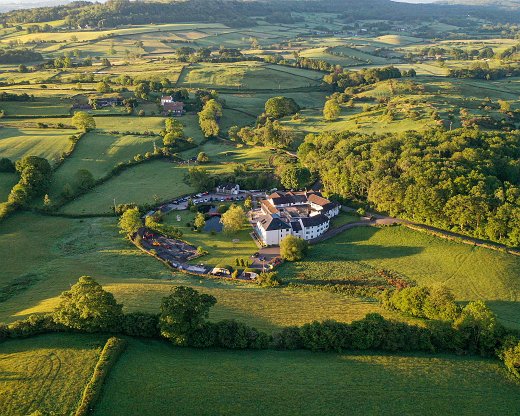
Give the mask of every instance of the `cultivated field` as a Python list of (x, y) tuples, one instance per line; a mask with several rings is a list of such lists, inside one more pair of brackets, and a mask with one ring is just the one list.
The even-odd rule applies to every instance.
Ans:
[(83, 391), (85, 385), (89, 380), (102, 348), (106, 340), (104, 335), (55, 335), (42, 335), (29, 340), (25, 339), (10, 340), (0, 344), (0, 405), (2, 415), (11, 416), (35, 414), (38, 410), (42, 414), (73, 414)]

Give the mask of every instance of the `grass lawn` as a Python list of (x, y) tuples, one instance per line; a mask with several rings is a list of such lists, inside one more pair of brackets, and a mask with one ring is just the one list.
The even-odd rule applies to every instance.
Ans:
[(6, 127), (0, 129), (0, 156), (9, 158), (14, 161), (25, 156), (33, 155), (47, 158), (51, 163), (57, 161), (62, 153), (70, 148), (71, 142), (67, 139), (73, 134), (77, 132), (75, 130), (59, 129), (16, 128)]
[[(214, 266), (218, 264), (227, 264), (231, 266), (235, 266), (234, 258), (241, 258), (245, 260), (249, 260), (250, 256), (258, 250), (253, 240), (249, 234), (252, 230), (249, 224), (245, 224), (242, 230), (236, 234), (230, 235), (223, 232), (217, 232), (212, 236), (209, 231), (196, 232), (186, 226), (187, 222), (193, 223), (196, 214), (189, 211), (171, 212), (165, 218), (165, 222), (178, 227), (182, 230), (183, 234), (182, 238), (196, 247), (202, 246), (209, 253), (191, 262), (197, 264), (202, 263)], [(181, 219), (180, 223), (177, 220), (177, 214)], [(240, 240), (234, 243), (233, 240)]]
[(2, 416), (28, 415), (38, 410), (45, 414), (67, 415), (73, 414), (85, 386), (91, 376), (101, 350), (106, 340), (106, 336), (101, 335), (67, 334), (51, 334), (25, 339), (9, 340), (0, 344), (0, 406)]
[(359, 227), (345, 232), (331, 239), (312, 247), (309, 256), (304, 261), (292, 264), (285, 264), (281, 269), (282, 274), (298, 280), (298, 275), (304, 272), (306, 280), (349, 280), (356, 277), (371, 278), (375, 269), (381, 268), (397, 272), (423, 285), (444, 284), (453, 290), (458, 300), (465, 301), (480, 299), (486, 300), (506, 324), (520, 328), (520, 257), (449, 241), (403, 227), (376, 228), (370, 227)]
[(394, 356), (390, 355), (324, 354), (307, 352), (192, 350), (171, 347), (165, 341), (131, 340), (129, 347), (111, 371), (105, 386), (105, 391), (93, 414), (106, 416), (126, 414), (153, 415), (161, 414), (190, 415), (314, 415), (404, 415), (421, 415), (453, 414), (468, 415), (515, 414), (520, 405), (520, 390), (517, 384), (506, 379), (506, 372), (499, 362), (469, 357), (414, 355)]
[(156, 161), (146, 162), (128, 169), (104, 183), (96, 187), (88, 193), (64, 206), (61, 211), (70, 214), (96, 214), (113, 212), (114, 198), (116, 204), (127, 203), (152, 203), (156, 200), (164, 200), (193, 192), (192, 188), (182, 180), (188, 168), (165, 161)]

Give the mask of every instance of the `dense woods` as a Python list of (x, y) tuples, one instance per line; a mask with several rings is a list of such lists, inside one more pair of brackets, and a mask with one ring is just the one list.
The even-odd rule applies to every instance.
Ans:
[(302, 163), (312, 171), (319, 174), (327, 191), (340, 197), (366, 200), (377, 209), (417, 221), (515, 246), (520, 245), (520, 146), (517, 133), (482, 132), (475, 130), (458, 130), (450, 132), (432, 130), (423, 133), (409, 132), (403, 134), (365, 135), (353, 133), (325, 133), (307, 136), (298, 153)]

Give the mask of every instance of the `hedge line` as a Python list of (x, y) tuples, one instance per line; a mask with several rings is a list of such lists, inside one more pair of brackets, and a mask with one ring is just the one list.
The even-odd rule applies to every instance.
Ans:
[(91, 413), (101, 393), (104, 382), (110, 370), (113, 366), (126, 347), (128, 341), (115, 337), (111, 337), (107, 341), (101, 353), (98, 361), (96, 365), (91, 379), (85, 387), (80, 403), (75, 413), (75, 416), (85, 416)]

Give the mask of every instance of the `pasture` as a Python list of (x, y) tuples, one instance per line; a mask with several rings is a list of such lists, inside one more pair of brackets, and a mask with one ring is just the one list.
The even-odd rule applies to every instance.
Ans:
[(520, 291), (520, 257), (487, 249), (446, 240), (400, 226), (384, 228), (362, 227), (349, 230), (333, 238), (312, 247), (308, 256), (304, 261), (282, 265), (281, 275), (292, 281), (314, 282), (319, 284), (329, 281), (345, 281), (376, 278), (376, 269), (383, 269), (396, 272), (422, 285), (443, 284), (451, 288), (459, 301), (465, 302), (477, 299), (485, 299), (506, 325), (520, 329), (519, 309)]
[(77, 334), (71, 335), (59, 334), (43, 335), (29, 339), (19, 339), (6, 341), (0, 344), (0, 405), (2, 416), (28, 415), (40, 410), (41, 414), (73, 414), (83, 391), (84, 386), (90, 378), (93, 370), (106, 339), (104, 335), (91, 335)]
[(90, 171), (95, 179), (99, 179), (111, 171), (118, 163), (130, 160), (137, 154), (143, 154), (147, 152), (153, 152), (155, 142), (157, 146), (161, 146), (161, 138), (153, 136), (117, 135), (106, 134), (95, 132), (89, 132), (82, 137), (78, 143), (72, 155), (68, 158), (65, 161), (53, 175), (50, 190), (51, 197), (59, 194), (67, 183), (73, 186), (74, 176), (79, 169), (86, 169)]
[(288, 89), (311, 87), (318, 85), (318, 79), (322, 77), (317, 72), (301, 70), (295, 71), (275, 68), (258, 62), (237, 62), (231, 66), (223, 64), (193, 64), (180, 75), (178, 86), (196, 88), (234, 89), (238, 91), (242, 89), (247, 90), (275, 90), (283, 88)]
[(23, 279), (29, 283), (22, 290), (0, 304), (0, 322), (8, 322), (22, 318), (32, 313), (52, 311), (57, 305), (59, 294), (70, 287), (82, 275), (92, 275), (124, 305), (126, 311), (137, 311), (158, 312), (161, 298), (169, 293), (173, 285), (187, 285), (217, 297), (219, 303), (212, 309), (210, 318), (216, 320), (232, 318), (241, 320), (264, 330), (269, 331), (288, 325), (301, 324), (315, 320), (335, 319), (339, 321), (349, 321), (362, 318), (369, 312), (377, 312), (389, 317), (398, 318), (397, 314), (382, 309), (376, 302), (356, 299), (332, 293), (295, 290), (262, 288), (252, 284), (242, 284), (214, 279), (201, 279), (179, 274), (174, 274), (161, 263), (137, 249), (119, 235), (115, 218), (95, 218), (75, 219), (43, 216), (22, 212), (3, 222), (0, 228), (0, 258), (11, 258), (3, 266), (3, 272), (0, 276), (0, 291), (8, 287), (14, 282)]
[(114, 200), (116, 204), (131, 203), (141, 204), (158, 202), (190, 193), (194, 190), (182, 180), (187, 171), (187, 167), (180, 166), (173, 162), (159, 160), (147, 162), (134, 166), (111, 178), (102, 184), (97, 186), (86, 194), (74, 200), (63, 207), (60, 211), (67, 214), (104, 214), (113, 212)]
[(113, 415), (136, 413), (143, 415), (167, 414), (190, 415), (234, 414), (238, 411), (242, 415), (320, 415), (343, 414), (355, 415), (378, 414), (394, 415), (455, 414), (468, 415), (513, 414), (520, 405), (520, 394), (517, 384), (506, 379), (505, 372), (498, 361), (453, 356), (354, 354), (325, 354), (306, 352), (193, 350), (185, 348), (174, 348), (165, 342), (134, 339), (110, 372), (105, 391), (95, 410), (95, 415)]
[(64, 129), (45, 129), (17, 127), (4, 127), (0, 129), (0, 155), (15, 160), (19, 159), (25, 156), (33, 155), (47, 158), (51, 164), (56, 163), (59, 159), (62, 153), (70, 148), (71, 142), (67, 138), (76, 133), (76, 130)]

